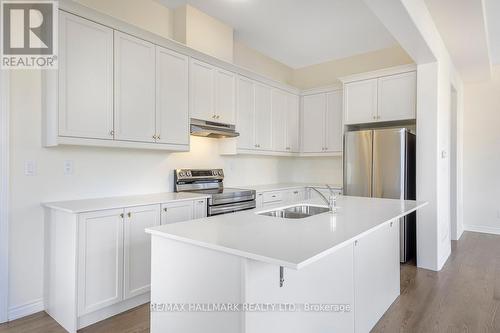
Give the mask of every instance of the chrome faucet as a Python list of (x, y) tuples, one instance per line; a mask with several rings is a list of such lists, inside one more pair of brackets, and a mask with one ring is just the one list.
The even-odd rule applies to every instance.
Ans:
[(329, 198), (328, 198), (316, 188), (311, 186), (307, 187), (318, 193), (319, 195), (325, 202), (328, 206), (329, 209), (332, 213), (336, 211), (336, 205), (337, 195), (335, 191), (327, 184), (325, 184), (325, 185), (330, 192), (330, 194)]

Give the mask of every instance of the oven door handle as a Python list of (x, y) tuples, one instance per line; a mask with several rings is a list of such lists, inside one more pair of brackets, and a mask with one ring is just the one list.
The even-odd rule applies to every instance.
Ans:
[(209, 206), (208, 211), (208, 215), (211, 216), (226, 213), (234, 212), (242, 210), (255, 208), (256, 206), (255, 200), (251, 201), (249, 201), (242, 203), (229, 205), (213, 206)]
[(214, 199), (213, 197), (209, 198), (209, 202), (208, 200), (209, 205), (219, 205), (226, 204), (237, 203), (245, 201), (255, 200), (255, 194), (250, 194), (252, 195), (242, 196), (238, 196), (223, 198), (216, 198)]

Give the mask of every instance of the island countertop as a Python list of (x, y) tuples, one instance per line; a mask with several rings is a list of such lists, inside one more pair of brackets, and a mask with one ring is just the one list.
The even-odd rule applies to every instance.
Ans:
[[(375, 230), (426, 205), (427, 203), (408, 200), (400, 200), (344, 196), (340, 196), (337, 201), (338, 211), (334, 214), (328, 212), (301, 219), (286, 219), (256, 214), (280, 208), (298, 205), (278, 205), (264, 209), (256, 209), (183, 222), (164, 225), (146, 229), (146, 232), (153, 235), (251, 259), (294, 269), (300, 269), (312, 263)], [(317, 199), (303, 200), (300, 204), (310, 204), (324, 206), (323, 202)]]

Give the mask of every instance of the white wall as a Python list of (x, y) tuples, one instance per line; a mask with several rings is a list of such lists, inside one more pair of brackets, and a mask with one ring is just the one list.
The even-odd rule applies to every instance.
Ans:
[(464, 88), (465, 105), (464, 116), (464, 227), (467, 230), (500, 234), (500, 132), (499, 128), (500, 122), (500, 66), (494, 66), (492, 79), (484, 82), (466, 84)]

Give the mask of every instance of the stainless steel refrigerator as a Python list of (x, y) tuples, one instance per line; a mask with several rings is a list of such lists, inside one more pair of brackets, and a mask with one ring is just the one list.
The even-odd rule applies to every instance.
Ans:
[[(355, 196), (415, 200), (416, 196), (415, 148), (416, 136), (403, 127), (395, 129), (387, 129), (365, 130), (346, 132), (344, 139), (344, 195)], [(405, 262), (413, 258), (416, 252), (416, 214), (413, 213), (400, 220), (400, 254), (401, 262)]]

